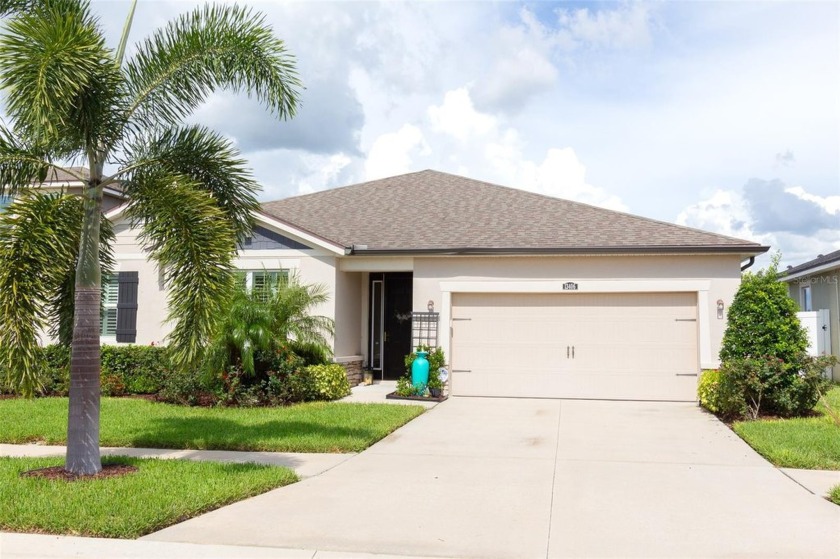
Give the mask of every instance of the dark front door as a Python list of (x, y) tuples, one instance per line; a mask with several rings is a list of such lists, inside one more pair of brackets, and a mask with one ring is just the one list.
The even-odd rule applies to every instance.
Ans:
[[(381, 371), (381, 378), (393, 380), (405, 374), (404, 358), (411, 350), (412, 304), (412, 290), (413, 280), (412, 273), (393, 273), (371, 274), (371, 335), (372, 344), (371, 351), (373, 368)], [(381, 362), (381, 368), (376, 366)]]

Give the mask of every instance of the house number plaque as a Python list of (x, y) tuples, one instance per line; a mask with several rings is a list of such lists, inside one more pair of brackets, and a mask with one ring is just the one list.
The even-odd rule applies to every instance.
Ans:
[(577, 291), (578, 289), (578, 284), (574, 282), (567, 282), (563, 284), (562, 289), (565, 291)]

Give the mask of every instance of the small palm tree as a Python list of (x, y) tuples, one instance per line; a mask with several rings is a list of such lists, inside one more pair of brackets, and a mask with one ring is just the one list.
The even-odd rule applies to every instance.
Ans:
[(282, 345), (299, 355), (306, 356), (319, 362), (325, 362), (333, 355), (328, 337), (334, 335), (334, 322), (331, 318), (310, 314), (315, 307), (328, 301), (328, 292), (324, 285), (303, 285), (295, 275), (288, 277), (281, 277), (275, 282), (268, 282), (260, 288), (249, 291), (242, 285), (223, 310), (205, 357), (205, 369), (209, 375), (215, 376), (223, 372), (231, 365), (241, 366), (246, 375), (255, 375), (254, 357), (257, 351), (271, 351)]
[[(99, 446), (100, 303), (102, 262), (108, 259), (111, 241), (102, 219), (103, 188), (120, 188), (130, 200), (126, 215), (141, 232), (139, 240), (164, 273), (169, 290), (169, 319), (175, 324), (169, 341), (177, 364), (187, 367), (198, 362), (217, 316), (233, 286), (232, 259), (237, 242), (249, 232), (258, 187), (237, 150), (220, 135), (200, 126), (187, 126), (181, 122), (218, 87), (249, 93), (281, 119), (294, 114), (300, 88), (293, 60), (260, 15), (238, 5), (199, 8), (175, 20), (138, 45), (133, 56), (123, 61), (135, 6), (133, 2), (117, 50), (106, 47), (103, 32), (85, 0), (0, 0), (0, 15), (7, 17), (0, 41), (0, 87), (4, 92), (9, 124), (0, 124), (0, 196), (19, 196), (44, 179), (50, 167), (58, 167), (86, 184), (80, 203), (61, 198), (30, 198), (11, 210), (0, 248), (0, 367), (8, 370), (24, 394), (38, 389), (34, 365), (38, 333), (52, 317), (68, 313), (68, 268), (73, 268), (73, 323), (66, 469), (77, 474), (93, 474), (101, 469)], [(89, 169), (87, 176), (61, 166), (63, 162), (83, 162)], [(49, 223), (40, 211), (24, 211), (27, 206), (51, 207)]]

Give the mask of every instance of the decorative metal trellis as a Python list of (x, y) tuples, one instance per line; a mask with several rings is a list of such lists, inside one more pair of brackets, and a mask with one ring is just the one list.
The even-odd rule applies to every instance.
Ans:
[(438, 346), (438, 334), (439, 312), (412, 312), (412, 350), (421, 345), (425, 345), (434, 348)]

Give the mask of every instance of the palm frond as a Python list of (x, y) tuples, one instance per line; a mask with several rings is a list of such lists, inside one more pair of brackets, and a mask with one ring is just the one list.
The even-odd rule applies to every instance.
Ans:
[[(75, 270), (83, 212), (83, 201), (78, 197), (53, 194), (47, 195), (37, 193), (28, 195), (13, 203), (0, 217), (0, 364), (11, 374), (10, 382), (28, 397), (40, 387), (35, 357), (38, 344), (38, 334), (46, 329), (51, 320), (61, 320), (65, 324), (54, 329), (68, 328), (68, 312), (72, 313), (72, 298), (68, 302), (64, 297), (68, 275), (72, 278)], [(106, 244), (110, 241), (112, 234), (108, 227), (104, 233)], [(106, 266), (111, 262), (109, 249), (105, 249)]]
[(194, 365), (201, 359), (202, 351), (210, 337), (213, 326), (232, 290), (233, 278), (231, 261), (235, 251), (235, 231), (230, 222), (211, 196), (201, 190), (187, 177), (149, 170), (132, 176), (128, 188), (132, 194), (133, 202), (127, 213), (133, 225), (141, 229), (140, 240), (164, 273), (164, 280), (169, 288), (168, 299), (169, 311), (168, 320), (175, 324), (169, 340), (176, 363), (184, 367)]
[(189, 178), (196, 187), (209, 191), (233, 223), (239, 241), (250, 233), (253, 225), (252, 213), (260, 208), (255, 195), (261, 190), (238, 150), (227, 140), (219, 134), (200, 126), (168, 128), (156, 136), (139, 141), (127, 149), (124, 160), (126, 176), (149, 168)]
[(275, 294), (269, 301), (273, 321), (272, 330), (278, 338), (297, 344), (309, 353), (313, 352), (326, 358), (332, 355), (330, 340), (334, 333), (334, 321), (328, 317), (311, 314), (314, 308), (329, 301), (328, 290), (325, 285), (319, 284), (307, 285), (302, 283), (297, 275), (293, 275), (288, 278), (280, 281)]
[[(83, 215), (83, 202), (79, 197), (68, 198), (67, 202), (79, 206), (69, 218), (76, 219), (78, 224), (74, 223), (63, 234), (73, 235), (69, 244), (73, 251), (68, 256), (74, 264), (66, 269), (57, 287), (53, 289), (48, 305), (49, 335), (60, 344), (67, 346), (71, 344), (73, 336), (75, 305), (76, 264), (78, 256)], [(113, 246), (115, 238), (111, 222), (103, 217), (100, 223), (99, 263), (102, 276), (112, 273), (115, 263)]]
[(0, 195), (16, 195), (19, 191), (28, 186), (35, 180), (43, 181), (46, 177), (50, 164), (44, 151), (26, 142), (4, 126), (0, 125)]
[(210, 92), (220, 88), (246, 92), (253, 95), (279, 117), (284, 118), (294, 115), (300, 84), (295, 68), (295, 61), (281, 40), (275, 37), (263, 17), (242, 6), (227, 5), (201, 7), (181, 16), (143, 42), (135, 56), (126, 63), (125, 70), (133, 102), (128, 111), (129, 118), (135, 118), (153, 128), (177, 123), (205, 101)]
[(5, 33), (0, 38), (0, 87), (6, 91), (6, 109), (19, 135), (29, 138), (38, 145), (64, 155), (81, 147), (88, 136), (100, 134), (103, 126), (114, 118), (100, 118), (103, 114), (114, 109), (114, 102), (121, 89), (115, 86), (121, 79), (113, 65), (112, 57), (96, 20), (90, 13), (87, 2), (67, 0), (46, 0), (28, 5), (26, 11), (15, 12), (6, 25)]

